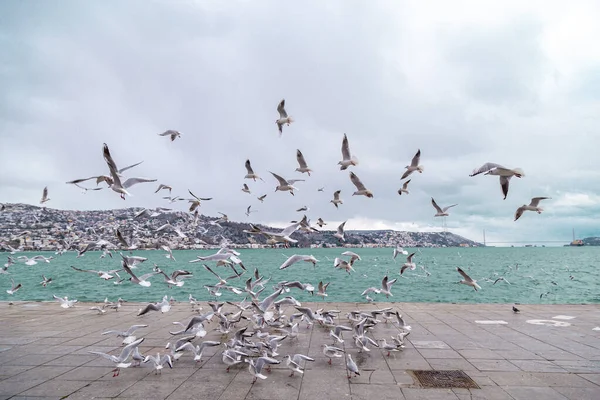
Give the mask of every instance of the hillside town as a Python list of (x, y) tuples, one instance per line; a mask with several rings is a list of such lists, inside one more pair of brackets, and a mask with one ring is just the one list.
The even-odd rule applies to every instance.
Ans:
[[(267, 236), (247, 234), (251, 224), (229, 221), (226, 215), (218, 218), (163, 208), (151, 209), (135, 208), (83, 211), (60, 210), (23, 204), (5, 204), (0, 215), (0, 242), (5, 251), (9, 247), (35, 251), (53, 250), (66, 247), (77, 248), (93, 243), (98, 243), (98, 248), (156, 249), (166, 245), (173, 249), (201, 249), (216, 248), (225, 244), (232, 248), (264, 248), (285, 245), (281, 243), (269, 243)], [(476, 247), (480, 244), (448, 232), (405, 232), (389, 230), (356, 231), (346, 230), (344, 243), (334, 236), (336, 226), (325, 225), (321, 227), (311, 224), (294, 232), (291, 237), (298, 242), (286, 244), (293, 247), (440, 247)], [(256, 224), (261, 230), (272, 232), (278, 229)], [(124, 240), (117, 240), (117, 230)]]

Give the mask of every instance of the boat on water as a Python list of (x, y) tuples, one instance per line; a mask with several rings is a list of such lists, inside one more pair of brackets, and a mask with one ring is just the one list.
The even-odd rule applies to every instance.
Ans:
[(585, 245), (583, 241), (581, 239), (577, 239), (570, 242), (568, 246), (583, 246)]

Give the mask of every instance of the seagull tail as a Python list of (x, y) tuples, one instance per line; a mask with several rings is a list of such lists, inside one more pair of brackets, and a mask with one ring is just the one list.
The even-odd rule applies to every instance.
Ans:
[(353, 156), (351, 158), (351, 162), (353, 166), (357, 166), (359, 163), (359, 161), (357, 157)]

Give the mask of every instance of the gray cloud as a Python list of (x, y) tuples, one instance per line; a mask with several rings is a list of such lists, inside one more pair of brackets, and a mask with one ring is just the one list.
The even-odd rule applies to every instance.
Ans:
[[(596, 235), (600, 163), (592, 151), (600, 142), (596, 134), (598, 97), (583, 89), (597, 85), (598, 56), (565, 67), (568, 47), (556, 39), (561, 30), (561, 10), (523, 11), (510, 5), (492, 24), (461, 18), (452, 24), (436, 21), (444, 12), (430, 15), (416, 5), (409, 7), (390, 2), (309, 2), (301, 7), (275, 2), (114, 2), (110, 4), (75, 2), (43, 3), (33, 10), (18, 2), (1, 5), (8, 22), (0, 28), (0, 40), (8, 60), (0, 69), (0, 169), (0, 201), (38, 203), (43, 186), (50, 186), (51, 207), (86, 209), (165, 205), (152, 184), (135, 186), (126, 202), (107, 190), (83, 195), (64, 181), (108, 172), (100, 151), (105, 141), (120, 166), (145, 160), (131, 175), (153, 177), (174, 187), (174, 195), (186, 196), (188, 188), (198, 195), (215, 197), (201, 208), (209, 216), (221, 210), (237, 221), (249, 221), (243, 212), (250, 203), (259, 211), (251, 219), (280, 225), (297, 217), (295, 209), (307, 204), (312, 217), (334, 222), (350, 219), (347, 229), (382, 227), (425, 230), (441, 228), (429, 201), (432, 196), (441, 204), (459, 203), (447, 221), (451, 230), (478, 240), (484, 228), (497, 240), (568, 240), (571, 227)], [(508, 200), (502, 200), (497, 177), (467, 177), (471, 170), (488, 161), (525, 168), (527, 177), (513, 180)], [(354, 171), (375, 194), (373, 199), (351, 197), (354, 190), (346, 171), (338, 171), (342, 135), (347, 132), (352, 150), (361, 161)], [(409, 196), (397, 196), (401, 173), (419, 147), (426, 172), (412, 175)], [(527, 215), (514, 224), (514, 209), (538, 195), (552, 196), (544, 215)], [(288, 178), (305, 178), (296, 196), (273, 192), (276, 183), (269, 170)], [(278, 139), (276, 105), (283, 98), (295, 121)], [(241, 193), (246, 157), (266, 182), (248, 182), (253, 195)], [(310, 178), (296, 172), (295, 149), (301, 149), (314, 172)], [(179, 129), (184, 135), (173, 143), (155, 134), (168, 129)], [(337, 211), (329, 201), (334, 190), (341, 189), (345, 204)], [(267, 193), (267, 200), (261, 205), (255, 197)], [(315, 190), (325, 185), (324, 194)]]

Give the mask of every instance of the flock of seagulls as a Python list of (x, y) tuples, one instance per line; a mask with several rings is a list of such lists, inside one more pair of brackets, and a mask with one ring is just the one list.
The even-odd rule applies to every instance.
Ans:
[[(189, 354), (195, 363), (202, 360), (204, 350), (209, 347), (220, 347), (224, 366), (246, 365), (254, 381), (264, 378), (271, 365), (284, 362), (292, 375), (304, 373), (303, 363), (316, 362), (314, 358), (302, 353), (288, 354), (281, 358), (278, 349), (282, 343), (295, 341), (302, 335), (300, 324), (319, 327), (333, 342), (323, 346), (323, 354), (331, 364), (333, 359), (345, 357), (348, 377), (360, 375), (360, 369), (347, 348), (336, 347), (351, 338), (358, 352), (368, 352), (377, 347), (390, 354), (402, 350), (405, 338), (411, 330), (398, 311), (388, 308), (349, 312), (343, 325), (339, 310), (314, 309), (304, 306), (290, 294), (294, 290), (324, 298), (331, 283), (320, 281), (316, 288), (310, 283), (293, 280), (276, 282), (270, 294), (266, 286), (270, 279), (260, 275), (257, 268), (248, 279), (241, 279), (248, 271), (238, 252), (223, 246), (216, 254), (200, 256), (188, 263), (202, 262), (205, 270), (215, 277), (217, 282), (203, 286), (217, 299), (225, 290), (243, 298), (234, 302), (207, 302), (212, 310), (202, 314), (196, 307), (200, 304), (189, 294), (193, 315), (187, 323), (175, 321), (183, 329), (169, 334), (181, 337), (174, 344), (168, 343), (163, 354), (142, 356), (140, 348), (145, 339), (134, 336), (138, 330), (147, 328), (149, 324), (136, 324), (123, 331), (107, 330), (102, 335), (117, 334), (124, 346), (117, 356), (93, 351), (115, 365), (114, 376), (118, 376), (121, 369), (150, 362), (158, 374), (166, 366), (173, 368), (184, 354)], [(160, 275), (168, 287), (182, 287), (186, 280), (193, 278), (193, 271), (181, 269), (168, 273), (155, 264), (150, 272), (142, 272), (145, 257), (121, 254), (120, 267), (106, 270), (85, 269), (72, 266), (73, 271), (93, 274), (105, 281), (150, 287), (155, 276)], [(66, 182), (87, 191), (102, 189), (80, 186), (84, 181), (95, 180), (97, 186), (103, 182), (123, 199), (132, 195), (129, 190), (135, 185), (158, 181), (150, 178), (134, 177), (126, 178), (123, 174), (141, 162), (119, 169), (107, 144), (103, 144), (103, 155), (109, 173)], [(296, 231), (315, 232), (306, 215), (299, 221), (295, 221), (279, 232), (267, 231), (251, 223), (245, 233), (264, 236), (268, 243), (290, 245), (298, 242), (292, 236)], [(77, 248), (69, 244), (57, 250), (57, 254), (77, 250), (77, 258), (83, 257), (88, 250), (99, 249), (112, 258), (112, 250), (119, 249), (131, 251), (137, 247), (116, 229), (113, 239), (117, 244), (105, 239)], [(373, 194), (354, 171), (360, 162), (350, 149), (348, 137), (344, 134), (341, 147), (342, 159), (337, 163), (342, 171), (352, 168), (348, 177), (357, 190), (351, 195), (373, 198)], [(495, 163), (486, 163), (469, 176), (481, 174), (499, 176), (503, 197), (507, 198), (510, 178), (526, 176), (520, 168), (509, 169)], [(172, 186), (160, 183), (154, 193), (169, 191), (169, 202), (187, 201), (196, 221), (201, 203), (213, 199), (209, 197), (198, 197), (188, 189), (190, 198), (171, 197)], [(149, 303), (138, 311), (137, 318), (150, 318), (153, 313), (168, 313), (175, 302), (166, 295), (160, 301)], [(409, 195), (408, 185), (414, 172), (423, 173), (425, 168), (420, 164), (421, 152), (419, 148), (402, 176), (402, 186), (398, 191), (399, 195)], [(381, 279), (381, 287), (368, 287), (360, 294), (371, 303), (375, 294), (393, 297), (392, 287), (398, 278), (390, 278), (388, 273)], [(309, 254), (294, 254), (285, 260), (279, 268), (293, 274), (294, 269), (307, 264), (315, 268), (319, 260)], [(362, 260), (359, 254), (346, 250), (334, 259), (333, 267), (349, 274), (355, 272), (354, 265)], [(299, 189), (293, 185), (305, 179), (289, 179), (270, 171), (277, 184), (274, 191), (289, 192), (293, 197)], [(415, 253), (408, 254), (403, 248), (394, 248), (393, 259), (401, 254), (408, 256), (398, 272), (401, 277), (406, 270), (416, 270)], [(281, 138), (283, 127), (295, 122), (285, 109), (285, 99), (276, 106), (280, 117), (275, 121)], [(538, 203), (550, 197), (534, 197), (530, 204), (519, 207), (515, 215), (515, 222), (526, 211), (543, 212)], [(374, 332), (389, 320), (397, 331), (388, 343), (384, 337), (374, 338)], [(295, 153), (298, 166), (295, 171), (310, 176), (312, 171), (299, 148)], [(99, 315), (106, 315), (106, 309), (119, 309), (124, 301), (120, 299), (113, 303), (106, 300), (103, 305), (89, 308)], [(462, 279), (460, 283), (471, 287), (476, 291), (482, 288), (461, 269), (456, 268)], [(265, 181), (252, 169), (251, 160), (245, 160), (246, 174), (243, 179)], [(63, 309), (77, 307), (77, 300), (52, 295)], [(435, 217), (446, 217), (454, 204), (441, 208), (432, 197), (431, 202), (436, 211)], [(23, 256), (17, 259), (31, 266), (40, 261), (50, 262), (51, 258), (37, 256), (31, 259)], [(180, 131), (168, 130), (158, 135), (174, 141), (182, 137)], [(341, 243), (345, 241), (345, 221), (338, 226), (334, 235)], [(335, 190), (331, 202), (337, 208), (344, 204), (340, 190)], [(213, 331), (226, 336), (226, 340), (200, 340)], [(167, 223), (156, 231), (171, 230), (181, 238), (186, 234)], [(6, 292), (11, 295), (22, 287), (11, 279), (11, 288)], [(166, 258), (175, 261), (171, 248), (162, 245)], [(212, 223), (217, 226), (229, 220), (227, 214), (221, 213), (221, 217)], [(218, 273), (206, 262), (214, 262), (216, 267), (223, 267), (228, 273)], [(50, 199), (45, 186), (40, 203), (45, 205)], [(54, 281), (43, 275), (40, 284), (45, 287)], [(244, 182), (241, 191), (252, 195), (252, 189)], [(320, 228), (328, 224), (319, 217), (316, 225)], [(148, 216), (149, 211), (144, 209), (136, 217)], [(305, 212), (310, 209), (305, 205), (295, 211)], [(246, 216), (256, 211), (247, 206)], [(257, 197), (262, 203), (268, 194)]]

